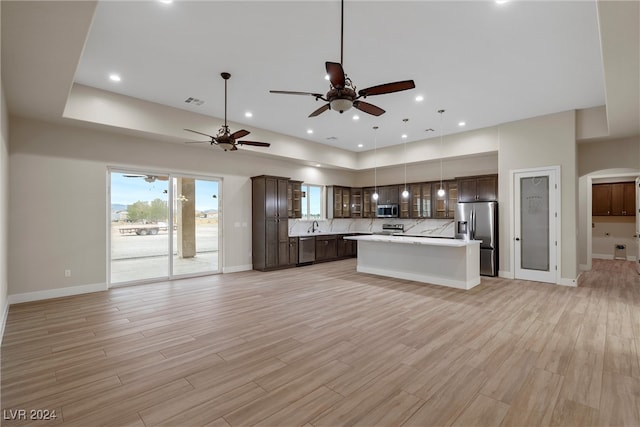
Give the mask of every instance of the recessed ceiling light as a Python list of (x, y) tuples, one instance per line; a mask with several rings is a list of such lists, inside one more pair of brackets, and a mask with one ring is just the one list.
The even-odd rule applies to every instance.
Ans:
[(495, 0), (495, 3), (498, 4), (504, 4), (509, 2), (509, 0)]
[(165, 4), (169, 4), (173, 3), (173, 0), (157, 0), (161, 3)]
[(421, 95), (419, 95), (415, 97), (415, 101), (420, 102), (424, 100), (424, 97)]
[(325, 80), (329, 81), (330, 79), (330, 78), (329, 74), (326, 74), (324, 78), (325, 78)]
[(245, 113), (245, 117), (250, 118), (253, 116), (252, 112), (248, 111), (246, 112)]
[(360, 120), (358, 119), (360, 118), (359, 115), (355, 114), (357, 115), (355, 115), (352, 117), (354, 121)]
[(321, 167), (321, 164), (315, 164), (315, 167)]
[(116, 82), (120, 82), (121, 80), (121, 79), (120, 75), (116, 74), (110, 74), (109, 79)]
[(361, 143), (357, 145), (358, 148), (362, 148), (363, 146), (363, 144)]
[(402, 134), (402, 138), (405, 139), (407, 138), (407, 134)]
[(307, 134), (313, 134), (313, 130), (312, 129), (308, 129), (307, 132)]
[(466, 125), (466, 122), (462, 121), (458, 123), (458, 126), (463, 127)]

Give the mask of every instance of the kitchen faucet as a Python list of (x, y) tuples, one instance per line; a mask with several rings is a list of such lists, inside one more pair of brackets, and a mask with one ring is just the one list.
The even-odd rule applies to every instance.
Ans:
[(311, 233), (315, 232), (318, 227), (319, 229), (319, 224), (318, 224), (317, 220), (314, 220), (312, 224)]

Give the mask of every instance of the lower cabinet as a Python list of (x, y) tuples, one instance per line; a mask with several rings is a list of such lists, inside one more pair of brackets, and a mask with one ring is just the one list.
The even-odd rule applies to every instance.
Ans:
[(326, 235), (324, 236), (316, 236), (316, 255), (315, 260), (316, 262), (325, 261), (335, 260), (337, 257), (337, 247), (338, 235)]
[(296, 237), (289, 237), (289, 264), (290, 266), (294, 266), (299, 263), (298, 262), (298, 238)]
[(339, 235), (337, 242), (337, 256), (339, 259), (353, 257), (357, 256), (357, 241), (353, 240), (350, 240), (343, 238), (351, 235)]

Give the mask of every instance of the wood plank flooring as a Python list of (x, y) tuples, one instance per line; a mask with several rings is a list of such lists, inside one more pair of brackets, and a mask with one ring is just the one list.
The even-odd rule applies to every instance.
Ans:
[[(594, 269), (581, 277), (579, 288), (483, 277), (481, 285), (466, 291), (356, 273), (354, 259), (274, 272), (246, 272), (115, 289), (105, 292), (11, 306), (1, 349), (1, 381), (2, 425), (129, 426), (344, 426), (639, 426), (640, 420), (640, 280), (632, 262), (594, 260)], [(47, 411), (55, 411), (55, 420), (35, 420), (47, 415)]]

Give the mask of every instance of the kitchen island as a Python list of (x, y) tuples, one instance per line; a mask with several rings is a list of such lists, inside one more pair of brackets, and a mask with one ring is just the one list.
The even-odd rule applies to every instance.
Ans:
[(462, 289), (470, 289), (480, 283), (480, 241), (473, 240), (469, 241), (456, 239), (402, 236), (394, 235), (358, 235), (343, 238), (358, 241), (357, 271), (367, 273), (434, 284)]

